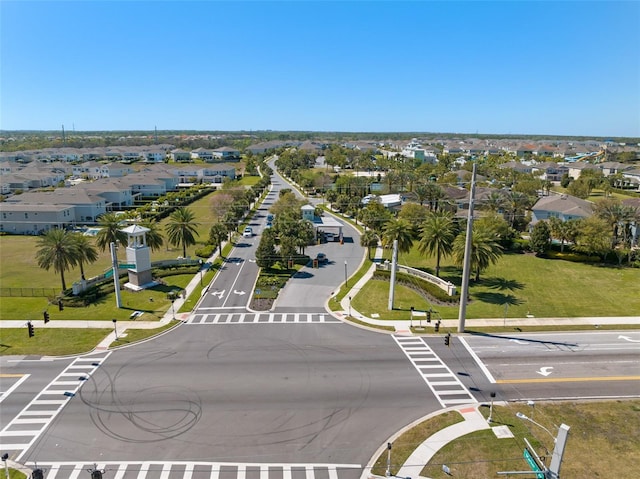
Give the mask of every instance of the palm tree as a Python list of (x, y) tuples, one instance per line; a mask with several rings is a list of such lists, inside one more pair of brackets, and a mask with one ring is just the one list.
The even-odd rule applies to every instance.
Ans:
[(111, 243), (119, 244), (126, 247), (128, 241), (127, 234), (121, 230), (120, 219), (115, 213), (105, 213), (98, 218), (98, 225), (101, 229), (96, 236), (96, 244), (103, 252), (109, 247)]
[(514, 228), (517, 220), (530, 205), (530, 201), (527, 195), (521, 192), (515, 191), (510, 191), (505, 198), (505, 216), (511, 227)]
[[(496, 263), (502, 254), (502, 247), (500, 246), (498, 236), (494, 230), (486, 225), (481, 223), (475, 223), (473, 229), (471, 242), (470, 265), (471, 271), (475, 272), (475, 281), (479, 281), (480, 277), (480, 273), (490, 265)], [(462, 232), (455, 239), (453, 245), (453, 253), (454, 259), (458, 265), (463, 265), (464, 261), (466, 238), (466, 232)]]
[(146, 228), (150, 231), (145, 232), (146, 244), (152, 251), (160, 250), (164, 244), (164, 238), (161, 231), (159, 223), (148, 218), (139, 225)]
[(429, 213), (421, 228), (421, 235), (418, 250), (423, 254), (436, 255), (436, 265), (435, 274), (439, 277), (440, 269), (440, 261), (442, 256), (449, 256), (452, 251), (457, 229), (451, 214), (447, 212), (438, 212), (434, 211)]
[(175, 246), (182, 245), (183, 251), (183, 257), (187, 258), (186, 251), (187, 247), (196, 244), (195, 236), (198, 236), (197, 228), (200, 224), (195, 222), (195, 216), (191, 209), (183, 207), (178, 207), (169, 217), (169, 222), (166, 227), (169, 243)]
[(577, 233), (576, 220), (572, 220), (564, 221), (556, 217), (551, 217), (549, 220), (549, 225), (552, 237), (560, 241), (561, 251), (563, 253), (565, 242), (574, 240)]
[(62, 291), (66, 290), (66, 285), (64, 273), (77, 263), (79, 254), (77, 243), (72, 235), (60, 229), (51, 229), (38, 239), (37, 245), (39, 249), (36, 253), (36, 258), (38, 266), (48, 271), (52, 266), (55, 272), (60, 273), (62, 286)]
[(492, 191), (482, 203), (483, 209), (496, 213), (500, 213), (505, 207), (505, 198), (502, 192), (496, 191)]
[(98, 260), (99, 255), (97, 250), (89, 238), (81, 233), (73, 233), (72, 237), (75, 242), (77, 250), (77, 262), (80, 268), (82, 280), (85, 280), (85, 275), (83, 267), (85, 263), (92, 263)]
[(372, 230), (366, 230), (360, 237), (360, 245), (367, 248), (368, 252), (368, 258), (371, 259), (371, 249), (378, 246), (379, 239), (378, 235)]
[(398, 242), (398, 251), (401, 253), (405, 253), (409, 252), (413, 244), (412, 232), (413, 230), (411, 223), (404, 219), (395, 219), (395, 218), (388, 221), (384, 227), (382, 238), (382, 245), (387, 246), (392, 245), (396, 239)]
[(222, 258), (222, 245), (223, 241), (227, 238), (227, 228), (224, 224), (220, 222), (215, 222), (211, 227), (209, 233), (209, 241), (213, 244), (219, 249), (219, 254)]

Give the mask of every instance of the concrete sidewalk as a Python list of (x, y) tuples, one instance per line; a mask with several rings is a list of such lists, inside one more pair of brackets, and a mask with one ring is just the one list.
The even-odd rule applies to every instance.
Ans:
[(460, 422), (447, 427), (435, 433), (418, 446), (395, 475), (401, 477), (421, 478), (420, 473), (438, 451), (449, 443), (461, 437), (476, 431), (490, 428), (491, 426), (479, 411), (477, 406), (468, 406), (456, 409), (462, 416), (464, 420)]

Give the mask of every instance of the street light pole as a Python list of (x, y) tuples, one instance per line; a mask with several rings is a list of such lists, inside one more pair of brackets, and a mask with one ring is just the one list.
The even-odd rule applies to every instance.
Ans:
[(116, 323), (117, 323), (117, 319), (113, 318), (112, 321), (114, 325), (114, 327), (115, 339), (118, 340), (118, 335)]
[(385, 472), (385, 476), (388, 477), (392, 476), (391, 475), (390, 467), (391, 465), (391, 452), (392, 444), (389, 442), (388, 441), (387, 448), (388, 452), (387, 461), (387, 467)]
[(558, 429), (558, 433), (556, 437), (546, 428), (532, 419), (517, 411), (516, 416), (521, 419), (527, 420), (538, 426), (547, 432), (554, 439), (554, 448), (549, 468), (544, 468), (545, 478), (554, 479), (560, 479), (560, 470), (563, 458), (564, 451), (570, 427), (564, 424), (561, 424)]
[(6, 453), (2, 455), (2, 459), (4, 462), (5, 471), (6, 479), (9, 479), (10, 477), (7, 461), (9, 456), (8, 453)]
[(345, 282), (345, 286), (348, 287), (348, 283), (347, 266), (347, 261), (345, 260), (344, 264)]
[(348, 303), (349, 317), (351, 317), (351, 296), (348, 296)]

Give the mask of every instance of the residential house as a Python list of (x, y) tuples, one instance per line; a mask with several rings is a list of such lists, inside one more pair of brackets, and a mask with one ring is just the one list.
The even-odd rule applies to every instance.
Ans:
[(190, 154), (191, 159), (199, 159), (205, 161), (210, 162), (214, 161), (214, 154), (212, 149), (206, 149), (201, 147), (191, 151)]
[[(59, 188), (55, 190), (43, 192), (29, 192), (6, 199), (7, 203), (15, 204), (30, 205), (34, 213), (37, 213), (42, 206), (59, 205), (73, 206), (74, 216), (71, 221), (75, 223), (82, 224), (91, 223), (95, 222), (97, 217), (106, 212), (106, 200), (99, 196), (87, 193), (81, 189), (71, 188)], [(25, 217), (25, 219), (33, 219), (31, 218)]]
[(101, 178), (113, 178), (125, 176), (134, 172), (135, 170), (131, 167), (125, 164), (117, 163), (109, 163), (101, 166)]
[(143, 152), (144, 162), (151, 163), (164, 163), (166, 156), (165, 150), (158, 148), (153, 148), (155, 149), (150, 149)]
[(212, 150), (213, 156), (214, 159), (223, 160), (232, 160), (240, 158), (240, 151), (236, 149), (229, 147), (223, 147)]
[(593, 203), (570, 195), (564, 194), (560, 195), (554, 194), (552, 195), (540, 197), (532, 208), (532, 219), (531, 223), (534, 224), (542, 220), (547, 220), (553, 217), (558, 218), (563, 221), (591, 217), (593, 210)]
[(32, 235), (38, 235), (52, 228), (64, 228), (74, 223), (75, 213), (75, 206), (66, 204), (42, 204), (36, 205), (25, 203), (6, 202), (0, 202), (0, 213), (2, 221), (0, 221), (0, 232), (13, 234)]
[(530, 174), (533, 171), (532, 166), (518, 161), (510, 161), (499, 165), (499, 168), (504, 169), (510, 169), (520, 173)]
[(586, 162), (582, 162), (578, 161), (573, 163), (568, 164), (568, 175), (574, 180), (579, 178), (583, 170), (589, 169), (594, 170), (598, 169), (597, 166)]
[(563, 175), (568, 174), (569, 169), (567, 166), (553, 162), (546, 162), (542, 163), (537, 163), (532, 166), (532, 172), (537, 175), (539, 175), (542, 180), (551, 181), (561, 181)]
[(74, 176), (91, 179), (97, 179), (102, 178), (102, 164), (94, 161), (87, 161), (73, 166), (72, 172)]
[(169, 154), (170, 159), (175, 162), (187, 162), (191, 161), (191, 153), (187, 151), (177, 148), (172, 150), (171, 150)]
[(106, 178), (88, 183), (81, 183), (72, 188), (83, 190), (90, 195), (102, 197), (106, 202), (106, 207), (107, 211), (115, 211), (133, 207), (134, 203), (134, 195), (129, 187), (111, 179)]
[(623, 181), (622, 187), (640, 192), (640, 167), (632, 170), (627, 170), (621, 173), (623, 177), (622, 181)]

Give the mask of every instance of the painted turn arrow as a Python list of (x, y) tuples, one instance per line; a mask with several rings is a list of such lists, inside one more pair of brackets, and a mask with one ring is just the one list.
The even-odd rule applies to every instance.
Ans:
[(537, 371), (535, 372), (545, 377), (551, 374), (551, 372), (550, 370), (554, 368), (552, 367), (541, 367), (539, 371)]
[(241, 295), (247, 294), (243, 291), (240, 291), (234, 290), (234, 294)]
[(627, 341), (636, 343), (640, 342), (640, 340), (635, 340), (630, 337), (621, 335), (617, 337), (619, 338), (617, 339), (623, 339)]

